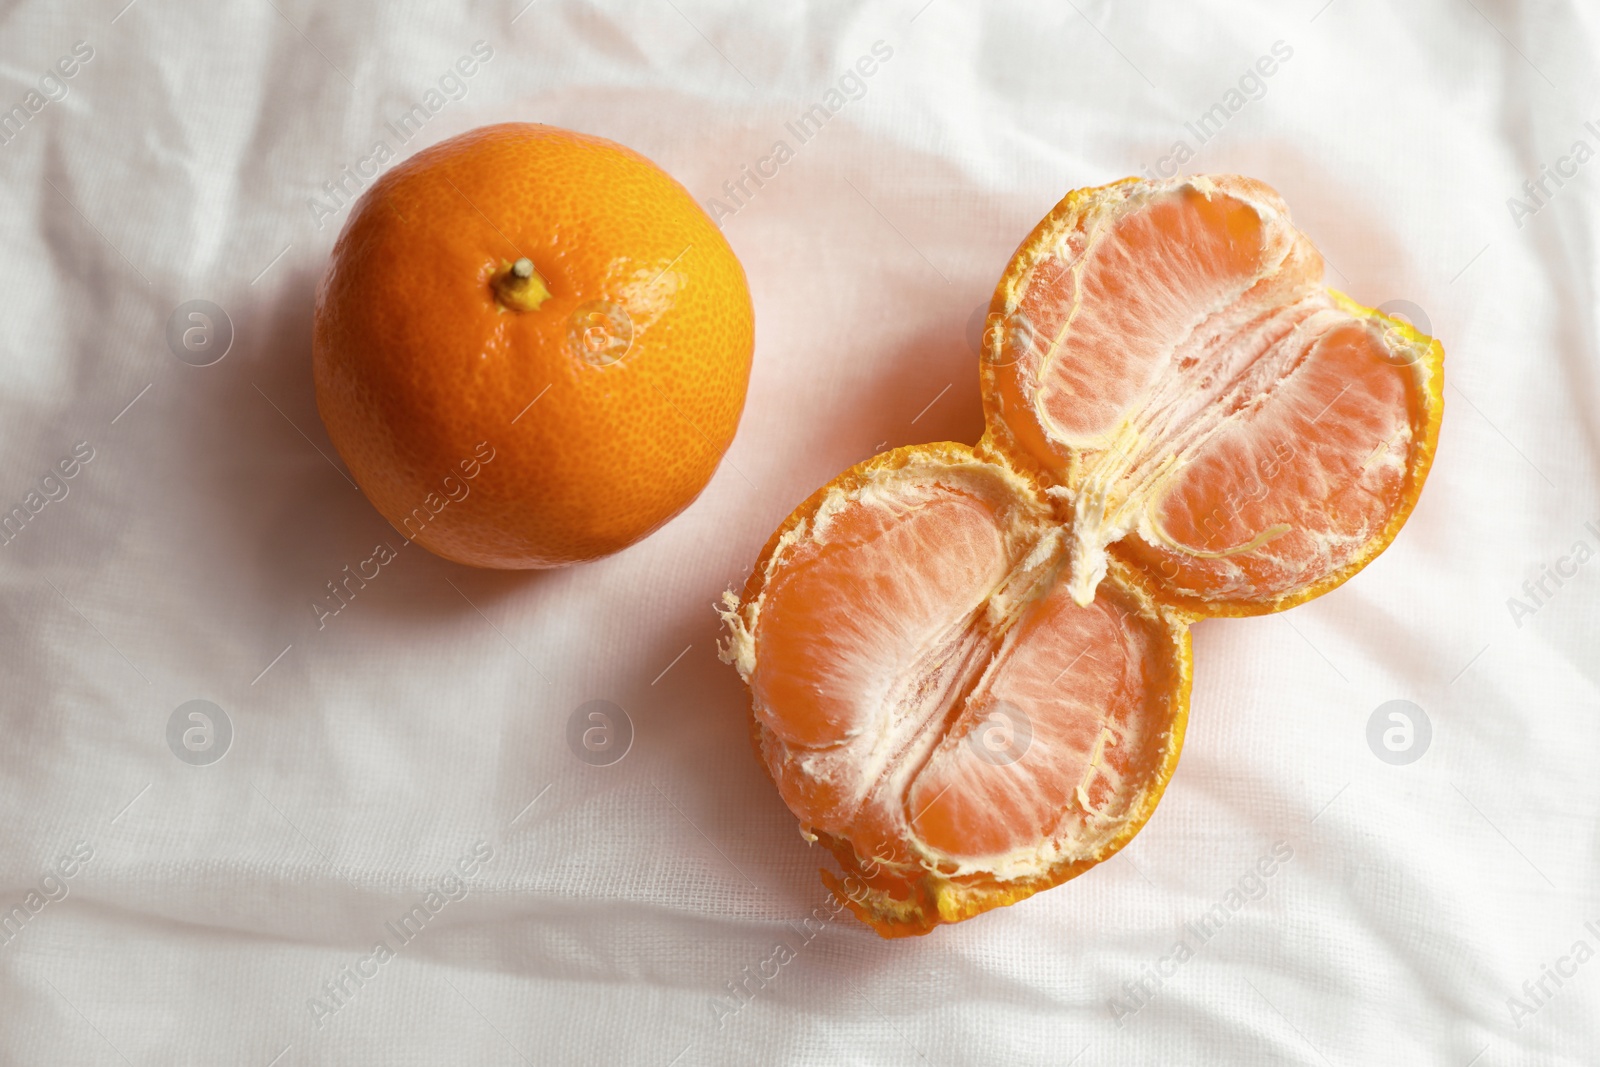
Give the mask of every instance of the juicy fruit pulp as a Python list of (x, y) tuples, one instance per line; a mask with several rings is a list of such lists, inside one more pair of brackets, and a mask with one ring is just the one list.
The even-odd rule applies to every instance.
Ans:
[(997, 299), (1006, 324), (983, 367), (989, 436), (1047, 472), (1072, 511), (1074, 596), (1090, 598), (1110, 545), (1161, 579), (1165, 593), (1205, 614), (1245, 614), (1285, 607), (1336, 584), (1364, 563), (1375, 538), (1386, 544), (1408, 513), (1434, 447), (1430, 432), (1440, 407), (1438, 353), (1428, 340), (1321, 287), (1322, 261), (1271, 189), (1245, 178), (1219, 177), (1156, 185), (1130, 183), (1090, 192), (1052, 215), (1003, 277)]
[(1435, 342), (1321, 287), (1321, 259), (1271, 189), (1249, 179), (1225, 176), (1158, 183), (1131, 181), (1069, 195), (1020, 247), (995, 293), (981, 371), (988, 429), (976, 448), (946, 443), (897, 449), (847, 471), (800, 506), (771, 538), (742, 595), (726, 596), (726, 656), (751, 686), (756, 750), (807, 837), (828, 844), (849, 877), (824, 876), (851, 909), (884, 936), (923, 933), (1058, 884), (1114, 854), (1148, 818), (1176, 764), (1187, 714), (1190, 671), (1188, 624), (1199, 617), (1277, 611), (1335, 586), (1384, 548), (1414, 505), (1438, 436), (1442, 350)]
[[(1039, 870), (1088, 866), (1132, 836), (1176, 761), (1188, 690), (1188, 629), (1153, 600), (1134, 574), (1113, 571), (1087, 607), (1066, 595), (1067, 540), (1045, 497), (1000, 462), (978, 458), (966, 446), (950, 444), (899, 449), (850, 471), (790, 517), (765, 563), (758, 610), (730, 614), (731, 653), (753, 689), (759, 753), (788, 805), (872, 885), (865, 898), (886, 929), (916, 933), (924, 911), (950, 922), (992, 906), (996, 891), (1018, 897), (1041, 887)], [(922, 887), (925, 864), (940, 872), (937, 884)]]
[(743, 270), (718, 229), (683, 187), (647, 159), (613, 142), (547, 126), (514, 123), (478, 129), (430, 147), (388, 170), (361, 196), (338, 240), (318, 291), (313, 362), (318, 406), (331, 438), (364, 493), (400, 533), (457, 562), (500, 568), (552, 567), (606, 555), (635, 542), (685, 508), (706, 485), (732, 440), (743, 406), (753, 350), (753, 312)]

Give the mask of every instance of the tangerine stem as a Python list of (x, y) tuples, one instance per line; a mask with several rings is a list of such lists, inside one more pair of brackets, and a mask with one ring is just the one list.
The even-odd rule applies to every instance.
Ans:
[(552, 295), (543, 279), (535, 269), (531, 260), (525, 256), (508, 265), (494, 280), (492, 285), (501, 306), (514, 311), (534, 311)]

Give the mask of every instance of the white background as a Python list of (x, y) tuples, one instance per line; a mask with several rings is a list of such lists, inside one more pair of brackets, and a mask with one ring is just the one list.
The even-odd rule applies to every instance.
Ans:
[[(9, 510), (80, 441), (95, 457), (0, 553), (0, 904), (9, 910), (79, 841), (94, 857), (0, 951), (0, 1060), (15, 1064), (630, 1063), (1534, 1065), (1595, 1062), (1600, 1046), (1600, 960), (1586, 963), (1518, 1026), (1506, 1001), (1597, 927), (1597, 562), (1589, 561), (1531, 616), (1515, 620), (1506, 602), (1597, 528), (1596, 162), (1516, 226), (1506, 200), (1580, 138), (1599, 149), (1593, 8), (1496, 0), (994, 4), (981, 15), (957, 0), (727, 12), (701, 0), (430, 5), (24, 1), (0, 16), (0, 107), (10, 108), (80, 39), (95, 55), (0, 153), (0, 505)], [(827, 900), (810, 850), (748, 750), (745, 691), (714, 655), (714, 597), (742, 579), (770, 530), (813, 488), (884, 445), (977, 437), (981, 424), (972, 323), (1016, 243), (1065, 192), (1151, 167), (1181, 137), (1196, 151), (1186, 170), (1243, 172), (1273, 184), (1329, 259), (1329, 282), (1367, 304), (1413, 301), (1447, 347), (1447, 409), (1437, 463), (1418, 510), (1391, 550), (1340, 590), (1284, 616), (1201, 624), (1187, 752), (1158, 812), (1125, 853), (1065, 887), (922, 939), (886, 943), (846, 916), (804, 943), (797, 921)], [(320, 632), (310, 603), (392, 531), (343, 476), (314, 410), (309, 368), (312, 291), (345, 211), (319, 229), (307, 204), (480, 39), (494, 55), (401, 153), (490, 121), (536, 120), (607, 136), (643, 151), (705, 201), (784, 138), (795, 157), (723, 226), (748, 272), (759, 323), (753, 379), (740, 435), (703, 498), (649, 541), (603, 562), (543, 575), (474, 572), (409, 548)], [(495, 849), (469, 889), (321, 1025), (308, 1002), (480, 839)], [(1115, 1022), (1111, 1003), (1281, 840), (1294, 857), (1134, 1015)], [(564, 740), (569, 715), (593, 698), (625, 707), (637, 731), (631, 752), (608, 769), (585, 766)], [(197, 369), (168, 351), (167, 316), (194, 297), (224, 307), (237, 336), (225, 360)], [(236, 735), (220, 763), (187, 767), (164, 740), (173, 709), (199, 697), (225, 709)], [(1367, 718), (1388, 700), (1413, 700), (1432, 721), (1432, 746), (1411, 766), (1388, 766), (1367, 747)], [(880, 39), (894, 54), (809, 144), (784, 129)], [(1279, 40), (1293, 55), (1207, 144), (1185, 130)], [(721, 1026), (715, 1002), (784, 939), (798, 955)]]

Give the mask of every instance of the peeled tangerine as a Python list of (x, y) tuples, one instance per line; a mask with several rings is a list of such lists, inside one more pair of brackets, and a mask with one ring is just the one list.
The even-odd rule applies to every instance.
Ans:
[(1416, 501), (1435, 449), (1442, 406), (1440, 344), (1323, 286), (1321, 258), (1272, 188), (1235, 175), (1160, 182), (1132, 180), (1069, 194), (1022, 244), (1000, 282), (991, 306), (981, 371), (987, 430), (976, 446), (946, 443), (897, 448), (848, 470), (804, 502), (771, 537), (741, 596), (726, 594), (724, 654), (751, 687), (756, 750), (808, 839), (824, 841), (845, 871), (823, 879), (858, 916), (885, 937), (921, 934), (1062, 883), (1116, 853), (1148, 819), (1178, 761), (1192, 677), (1188, 625), (1197, 618), (1276, 612), (1336, 587), (1389, 544)]

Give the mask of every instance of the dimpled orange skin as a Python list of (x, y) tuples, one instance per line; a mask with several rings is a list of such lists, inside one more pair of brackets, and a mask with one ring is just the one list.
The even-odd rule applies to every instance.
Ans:
[[(316, 294), (313, 365), (317, 404), (331, 439), (367, 497), (397, 530), (445, 558), (482, 567), (521, 569), (560, 566), (611, 554), (641, 539), (685, 508), (707, 484), (733, 438), (743, 406), (753, 350), (753, 309), (743, 269), (717, 228), (683, 187), (645, 157), (607, 140), (537, 124), (511, 123), (477, 129), (428, 148), (387, 171), (356, 203)], [(530, 260), (550, 295), (530, 311), (507, 308), (494, 286), (522, 256)], [(624, 354), (583, 344), (597, 322), (616, 346), (632, 334)], [(590, 314), (595, 306), (622, 308), (623, 324)]]

